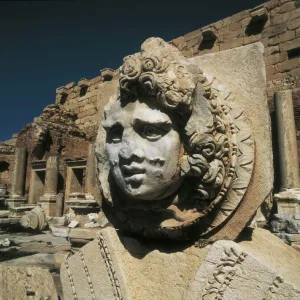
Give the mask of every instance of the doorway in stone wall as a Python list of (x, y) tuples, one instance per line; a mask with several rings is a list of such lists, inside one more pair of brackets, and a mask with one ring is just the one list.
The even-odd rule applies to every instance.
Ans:
[(45, 189), (46, 168), (46, 161), (40, 161), (38, 162), (33, 162), (32, 165), (31, 175), (28, 204), (36, 204), (44, 193)]

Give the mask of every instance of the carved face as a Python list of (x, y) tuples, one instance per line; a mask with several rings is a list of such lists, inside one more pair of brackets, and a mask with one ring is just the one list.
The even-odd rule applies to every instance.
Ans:
[(107, 133), (106, 144), (111, 171), (115, 181), (122, 191), (131, 198), (142, 200), (154, 200), (163, 199), (169, 196), (177, 190), (180, 186), (180, 180), (178, 162), (179, 156), (182, 148), (179, 135), (168, 114), (162, 111), (155, 99), (151, 98), (139, 99), (134, 102), (129, 102), (125, 107), (121, 107), (120, 101), (116, 102), (103, 124)]

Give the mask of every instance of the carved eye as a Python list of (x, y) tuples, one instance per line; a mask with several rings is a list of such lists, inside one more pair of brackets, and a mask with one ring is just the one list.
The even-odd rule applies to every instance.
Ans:
[(123, 127), (121, 126), (116, 126), (112, 128), (111, 128), (108, 134), (108, 141), (112, 143), (118, 143), (122, 141), (123, 129)]
[(151, 141), (155, 141), (161, 138), (163, 134), (163, 131), (159, 128), (155, 126), (151, 125), (145, 125), (142, 133), (147, 139)]

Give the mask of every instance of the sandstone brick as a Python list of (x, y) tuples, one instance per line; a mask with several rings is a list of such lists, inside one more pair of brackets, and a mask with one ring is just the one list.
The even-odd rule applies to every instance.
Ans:
[(287, 29), (287, 24), (285, 23), (280, 24), (271, 26), (263, 32), (262, 36), (265, 37), (272, 37), (285, 32)]
[(231, 17), (231, 22), (234, 23), (240, 22), (241, 20), (245, 18), (250, 17), (250, 11), (248, 10), (244, 10), (246, 11), (243, 11), (232, 16)]
[(272, 24), (274, 25), (282, 23), (289, 21), (291, 21), (296, 18), (300, 17), (300, 8), (299, 8), (288, 12), (280, 14), (281, 15), (275, 16), (272, 20)]
[(218, 29), (224, 26), (223, 24), (223, 20), (221, 20), (217, 22), (212, 25), (217, 29)]
[(299, 28), (298, 29), (297, 28), (295, 32), (296, 36), (296, 37), (300, 37), (300, 28)]
[(269, 1), (264, 4), (264, 5), (268, 10), (269, 11), (273, 9), (278, 6), (279, 6), (279, 0), (271, 0), (273, 1)]
[(241, 23), (233, 23), (229, 25), (229, 30), (231, 31), (235, 31), (241, 29), (242, 25), (241, 27)]
[(276, 74), (269, 75), (267, 78), (267, 80), (269, 80), (282, 79), (286, 77), (286, 74), (284, 73), (274, 73)]
[(184, 40), (187, 41), (191, 40), (197, 37), (201, 36), (202, 32), (201, 33), (201, 29), (198, 29), (194, 31), (186, 34), (185, 36), (184, 34)]
[(219, 38), (221, 36), (227, 35), (229, 32), (229, 26), (225, 26), (221, 28), (218, 30), (218, 34)]
[(230, 42), (226, 43), (220, 45), (220, 49), (221, 51), (226, 50), (237, 47), (241, 46), (243, 43), (243, 38), (238, 38)]
[(267, 76), (270, 75), (274, 74), (275, 72), (276, 71), (274, 66), (272, 64), (271, 66), (267, 66), (266, 68), (266, 72)]
[(183, 36), (179, 37), (171, 41), (171, 43), (172, 43), (180, 50), (182, 50), (185, 46), (186, 44)]
[(225, 43), (229, 42), (236, 39), (238, 37), (240, 37), (241, 33), (241, 31), (239, 30), (235, 31), (233, 31), (228, 34), (227, 34), (222, 37), (222, 41)]
[(271, 65), (275, 65), (276, 64), (284, 61), (287, 60), (287, 53), (285, 52), (283, 53), (277, 53), (273, 55), (267, 56), (265, 58), (265, 62), (267, 66)]
[(251, 44), (252, 43), (259, 41), (261, 38), (261, 34), (256, 34), (258, 35), (245, 36), (243, 40), (243, 45)]
[(287, 74), (293, 77), (298, 76), (300, 76), (300, 67), (298, 68), (296, 68), (288, 72)]
[(276, 7), (270, 11), (270, 16), (273, 17), (276, 15), (278, 15), (280, 12), (280, 7), (278, 6)]
[(96, 109), (94, 108), (90, 109), (86, 111), (86, 116), (91, 116), (97, 113)]
[(74, 87), (75, 86), (75, 82), (71, 82), (67, 84), (66, 83), (65, 88), (70, 89)]
[(287, 25), (288, 25), (288, 29), (291, 30), (295, 29), (299, 27), (300, 27), (300, 17), (298, 18), (297, 18), (291, 21), (289, 21)]
[(247, 26), (250, 22), (251, 21), (251, 17), (247, 17), (241, 21), (241, 22), (243, 28)]
[(300, 67), (300, 58), (296, 58), (294, 59), (285, 61), (285, 62), (280, 63), (276, 65), (276, 70), (279, 72), (284, 72), (289, 71), (293, 69)]
[(186, 42), (186, 45), (187, 49), (188, 49), (195, 46), (196, 44), (199, 48), (200, 42), (200, 36), (197, 37)]
[(300, 38), (296, 38), (298, 39), (295, 39), (291, 41), (285, 42), (287, 43), (281, 43), (279, 46), (281, 52), (286, 51), (296, 48), (300, 47)]
[(231, 17), (226, 17), (228, 18), (223, 19), (223, 25), (226, 26), (232, 23), (232, 21)]
[(278, 44), (291, 40), (295, 38), (295, 32), (293, 31), (288, 31), (273, 37), (269, 39), (268, 45), (274, 45)]
[(296, 7), (296, 1), (291, 1), (293, 2), (288, 2), (283, 4), (280, 8), (281, 13), (288, 12), (295, 9)]
[(273, 46), (272, 46), (265, 48), (265, 56), (268, 56), (279, 52), (279, 46), (277, 45)]
[(87, 110), (95, 108), (94, 107), (94, 105), (92, 104), (88, 104), (84, 106), (84, 110)]

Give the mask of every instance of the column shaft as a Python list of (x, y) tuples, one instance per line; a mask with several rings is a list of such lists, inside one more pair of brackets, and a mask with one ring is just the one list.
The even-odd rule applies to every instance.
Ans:
[(278, 133), (278, 137), (280, 160), (280, 167), (281, 189), (299, 188), (299, 177), (298, 156), (297, 147), (296, 132), (294, 118), (294, 112), (293, 107), (292, 94), (290, 90), (277, 92), (275, 95), (276, 113)]
[(11, 196), (16, 197), (23, 197), (24, 195), (25, 180), (26, 174), (27, 154), (26, 148), (15, 148), (14, 166), (13, 177), (12, 183)]

